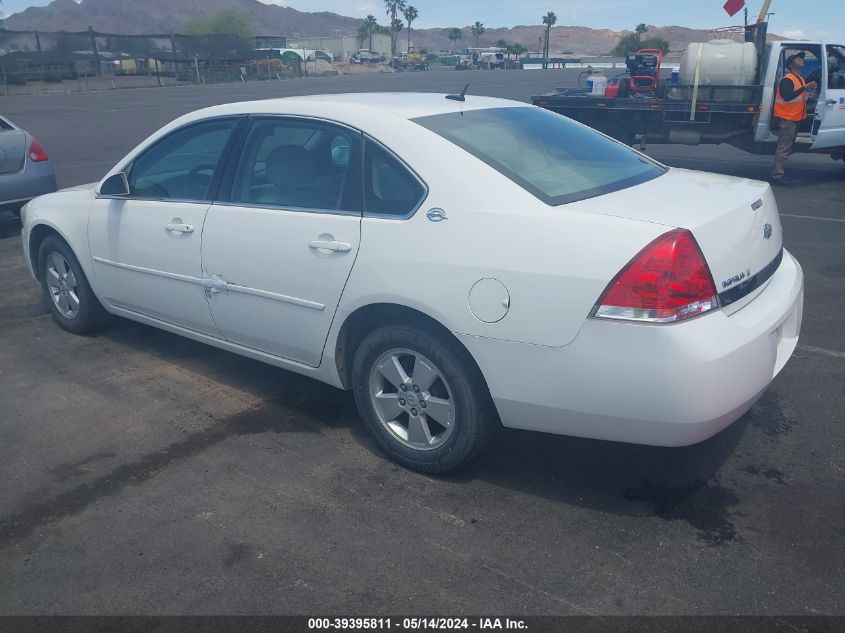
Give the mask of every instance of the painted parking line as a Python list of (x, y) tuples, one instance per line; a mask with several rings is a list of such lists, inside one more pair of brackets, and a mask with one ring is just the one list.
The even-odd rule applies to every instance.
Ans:
[(781, 213), (780, 216), (785, 217), (803, 219), (822, 221), (842, 223), (845, 223), (845, 219), (835, 218), (830, 218), (811, 216), (802, 215), (788, 214)]
[(803, 351), (830, 356), (836, 358), (845, 359), (845, 352), (836, 351), (818, 347), (805, 345), (799, 345), (798, 348)]
[(85, 167), (89, 167), (103, 165), (115, 165), (119, 161), (122, 156), (117, 156), (114, 160), (108, 161), (103, 161), (84, 163), (77, 163), (65, 165), (58, 166), (54, 168), (56, 172), (57, 171), (80, 168)]

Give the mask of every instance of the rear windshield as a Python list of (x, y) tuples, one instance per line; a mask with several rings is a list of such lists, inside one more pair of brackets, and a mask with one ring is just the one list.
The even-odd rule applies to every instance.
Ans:
[(666, 169), (629, 148), (565, 117), (540, 108), (522, 107), (509, 107), (444, 114), (417, 118), (415, 122), (450, 141), (486, 163), (517, 184), (549, 205), (560, 205), (601, 195), (633, 186), (661, 176)]

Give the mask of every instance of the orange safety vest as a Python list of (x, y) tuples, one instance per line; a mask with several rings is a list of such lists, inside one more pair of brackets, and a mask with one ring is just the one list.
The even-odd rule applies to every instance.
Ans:
[[(807, 118), (807, 101), (810, 97), (806, 92), (801, 94), (790, 102), (785, 101), (781, 93), (780, 86), (778, 86), (774, 112), (775, 117), (789, 121), (802, 121)], [(804, 87), (806, 83), (803, 78), (794, 73), (788, 73), (785, 77), (791, 80), (796, 90)]]

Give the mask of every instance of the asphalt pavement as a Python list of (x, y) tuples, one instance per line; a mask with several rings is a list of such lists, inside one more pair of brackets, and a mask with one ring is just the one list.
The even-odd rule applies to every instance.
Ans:
[[(507, 431), (481, 460), (451, 476), (431, 477), (404, 470), (385, 458), (363, 428), (348, 394), (266, 365), (121, 319), (99, 335), (78, 337), (53, 324), (38, 287), (24, 268), (18, 223), (9, 216), (0, 222), (0, 614), (741, 614), (790, 615), (845, 614), (845, 208), (845, 163), (818, 156), (794, 156), (787, 167), (798, 186), (776, 191), (788, 248), (805, 268), (806, 298), (802, 339), (793, 358), (753, 409), (733, 426), (703, 444), (676, 450)], [(8, 98), (0, 101), (0, 111), (41, 139), (56, 168), (60, 187), (97, 180), (141, 139), (182, 113), (215, 103), (301, 94), (360, 91), (459, 91), (468, 80), (471, 94), (523, 99), (574, 82), (578, 74), (561, 70), (380, 75)], [(726, 147), (651, 146), (648, 153), (674, 166), (765, 179), (770, 160)]]

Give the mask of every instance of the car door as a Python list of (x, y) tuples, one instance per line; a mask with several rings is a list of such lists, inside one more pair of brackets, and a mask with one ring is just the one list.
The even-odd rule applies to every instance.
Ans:
[(99, 196), (92, 205), (89, 221), (89, 242), (98, 294), (114, 306), (219, 338), (221, 334), (214, 325), (206, 297), (202, 272), (201, 249), (202, 229), (214, 190), (219, 180), (221, 165), (241, 116), (207, 120), (178, 129), (155, 143), (138, 155), (126, 170), (129, 196)]
[(203, 237), (203, 270), (220, 283), (208, 299), (215, 322), (228, 341), (311, 366), (319, 366), (326, 337), (359, 248), (361, 212), (361, 134), (345, 127), (313, 119), (290, 117), (257, 117), (252, 120), (237, 162), (233, 161), (224, 178), (224, 191), (208, 212)]
[(826, 49), (822, 77), (825, 82), (824, 92), (820, 97), (816, 112), (812, 149), (824, 149), (838, 147), (845, 147), (845, 46), (837, 45), (826, 45)]

